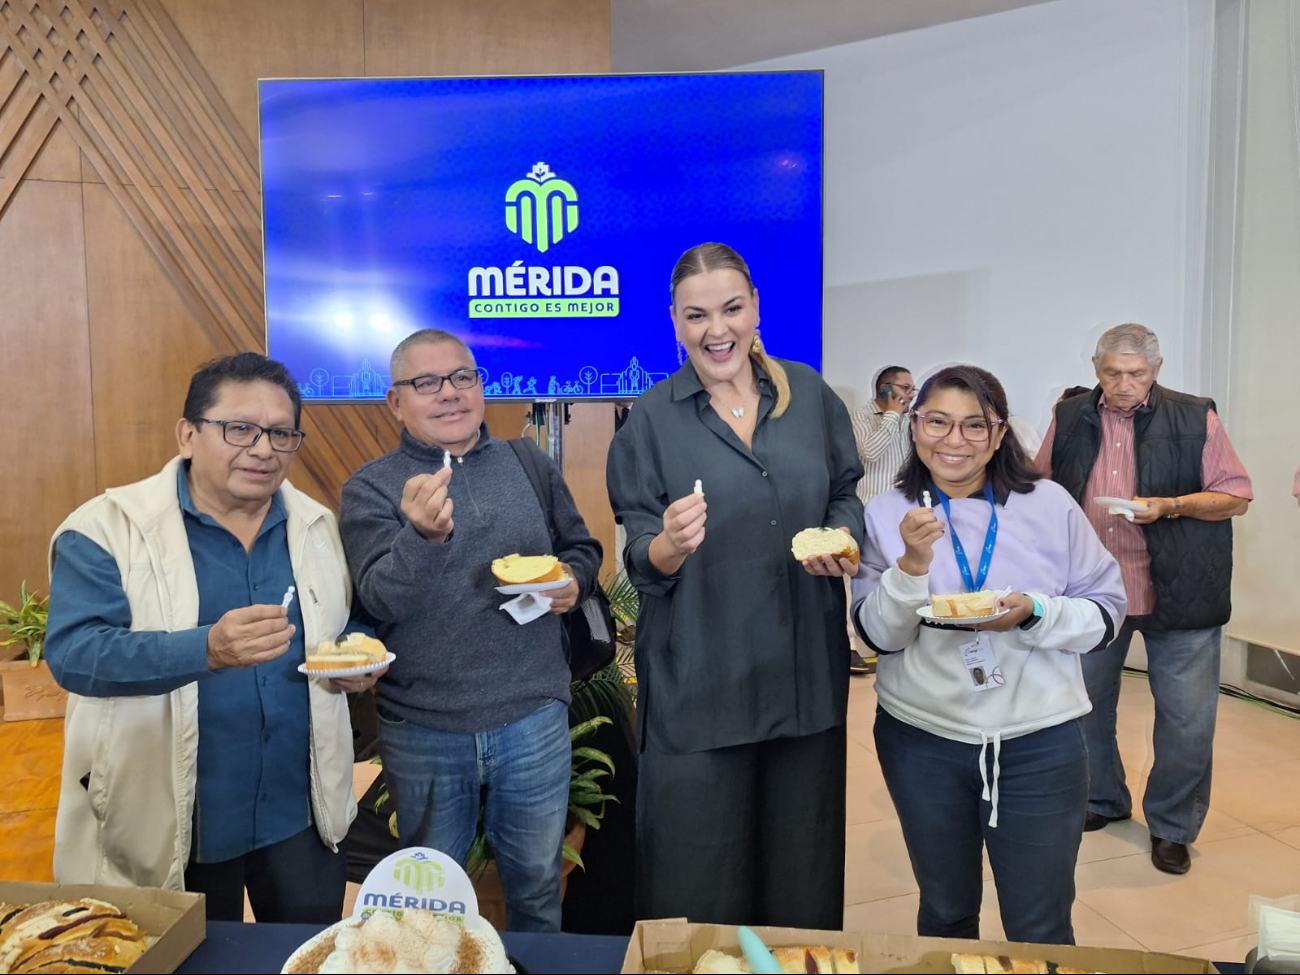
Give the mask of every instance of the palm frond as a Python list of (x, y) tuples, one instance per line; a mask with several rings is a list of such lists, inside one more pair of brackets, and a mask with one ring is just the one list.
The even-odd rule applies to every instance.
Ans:
[(584, 721), (599, 715), (617, 715), (631, 717), (634, 702), (623, 672), (617, 659), (587, 680), (571, 684), (571, 698), (570, 711), (579, 722)]
[(603, 581), (602, 586), (610, 600), (611, 608), (617, 622), (625, 626), (635, 624), (640, 605), (640, 595), (628, 576), (625, 569), (621, 569)]

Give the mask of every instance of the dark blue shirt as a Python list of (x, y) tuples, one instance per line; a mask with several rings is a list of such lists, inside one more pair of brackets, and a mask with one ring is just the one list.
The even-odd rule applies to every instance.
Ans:
[(59, 684), (76, 693), (99, 697), (166, 693), (197, 679), (200, 732), (193, 857), (197, 862), (220, 862), (284, 840), (310, 825), (309, 784), (309, 708), (307, 679), (295, 670), (305, 658), (302, 621), (296, 597), (289, 607), (289, 620), (296, 628), (288, 653), (255, 667), (208, 671), (206, 660), (207, 631), (229, 610), (256, 604), (279, 604), (294, 579), (289, 555), (286, 512), (277, 493), (249, 553), (233, 534), (193, 506), (184, 464), (178, 475), (177, 489), (198, 584), (199, 627), (174, 633), (129, 631), (132, 616), (115, 558), (84, 536), (68, 531), (57, 540), (47, 639), (47, 657)]

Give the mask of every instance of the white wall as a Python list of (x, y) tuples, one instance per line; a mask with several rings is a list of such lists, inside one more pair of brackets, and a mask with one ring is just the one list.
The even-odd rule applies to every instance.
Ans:
[(825, 377), (852, 403), (866, 401), (873, 371), (889, 361), (909, 365), (918, 376), (939, 365), (966, 360), (993, 370), (1008, 390), (1012, 410), (1044, 430), (1060, 389), (1094, 381), (1088, 357), (1101, 330), (1126, 321), (1142, 321), (1160, 334), (1166, 361), (1162, 381), (1195, 392), (1200, 381), (1210, 69), (1213, 0), (1058, 0), (1024, 9), (787, 57), (749, 67), (824, 68), (827, 88)]
[(750, 67), (823, 68), (827, 84), (825, 375), (851, 403), (865, 402), (872, 372), (887, 361), (909, 365), (918, 373), (961, 359), (990, 368), (1005, 382), (1013, 409), (1044, 429), (1058, 389), (1092, 380), (1088, 356), (1099, 332), (1128, 319), (1148, 324), (1163, 338), (1166, 385), (1215, 397), (1229, 433), (1254, 482), (1256, 501), (1236, 524), (1233, 638), (1300, 652), (1300, 516), (1290, 492), (1300, 449), (1300, 10), (1291, 0), (1057, 0), (1039, 6), (778, 59)]
[(1242, 141), (1241, 206), (1231, 353), (1234, 408), (1228, 430), (1252, 477), (1256, 498), (1248, 514), (1236, 522), (1234, 614), (1228, 633), (1241, 639), (1300, 652), (1300, 511), (1291, 495), (1293, 476), (1300, 461), (1300, 167), (1297, 93), (1300, 89), (1300, 14), (1289, 0), (1251, 0), (1249, 7), (1244, 135)]

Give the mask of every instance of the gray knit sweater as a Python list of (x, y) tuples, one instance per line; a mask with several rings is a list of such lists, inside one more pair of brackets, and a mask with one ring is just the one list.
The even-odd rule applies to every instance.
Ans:
[(453, 460), (449, 493), (454, 505), (454, 531), (444, 543), (429, 542), (412, 527), (399, 508), (405, 481), (418, 474), (434, 472), (443, 465), (443, 449), (419, 443), (403, 431), (399, 448), (361, 467), (343, 487), (339, 525), (358, 600), (376, 622), (377, 634), (397, 657), (377, 686), (382, 708), (401, 717), (440, 731), (468, 734), (501, 727), (523, 718), (553, 699), (568, 702), (570, 677), (562, 642), (560, 617), (547, 615), (521, 626), (499, 607), (511, 597), (495, 593), (490, 561), (512, 553), (554, 554), (572, 567), (584, 598), (594, 590), (602, 555), (601, 544), (591, 537), (557, 468), (548, 459), (559, 551), (554, 551), (540, 503), (510, 443), (492, 438), (483, 424), (478, 443), (464, 456)]

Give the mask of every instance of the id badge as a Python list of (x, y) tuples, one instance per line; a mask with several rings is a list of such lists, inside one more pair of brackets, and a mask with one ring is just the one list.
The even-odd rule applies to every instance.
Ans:
[(986, 633), (980, 633), (973, 641), (962, 645), (961, 649), (964, 663), (974, 691), (981, 692), (1000, 688), (1004, 686), (1004, 679), (989, 637)]

